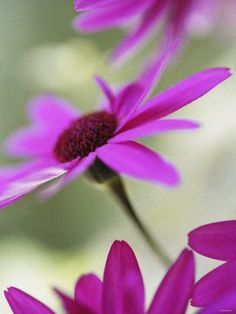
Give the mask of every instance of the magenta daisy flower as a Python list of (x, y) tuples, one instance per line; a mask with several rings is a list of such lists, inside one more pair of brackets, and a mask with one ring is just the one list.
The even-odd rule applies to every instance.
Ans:
[(196, 1), (190, 0), (129, 0), (124, 1), (114, 0), (74, 0), (74, 4), (75, 10), (83, 13), (75, 19), (74, 24), (75, 29), (84, 32), (96, 32), (105, 30), (114, 27), (127, 28), (127, 34), (113, 52), (112, 59), (116, 60), (129, 53), (133, 52), (138, 45), (141, 47), (150, 36), (159, 32), (159, 27), (164, 18), (164, 39), (168, 41), (170, 40), (177, 41), (179, 45), (189, 34), (203, 34), (220, 25), (222, 30), (228, 22), (227, 32), (232, 29), (233, 24), (235, 27), (236, 13), (236, 5), (234, 0), (227, 0), (227, 7), (224, 0), (200, 0)]
[[(81, 277), (78, 281), (75, 287), (74, 297), (71, 298), (56, 288), (56, 292), (62, 302), (66, 314), (142, 314), (175, 313), (184, 314), (190, 298), (194, 282), (194, 271), (195, 267), (192, 252), (186, 249), (183, 251), (177, 260), (171, 267), (164, 278), (156, 292), (149, 308), (145, 311), (145, 304), (144, 285), (142, 275), (136, 258), (131, 248), (123, 241), (116, 241), (112, 246), (108, 255), (102, 282), (95, 274), (89, 274)], [(15, 288), (9, 288), (5, 294), (14, 314), (50, 314), (54, 313), (41, 303), (23, 292)]]
[(96, 79), (107, 99), (105, 107), (93, 113), (82, 115), (66, 101), (53, 96), (45, 95), (37, 97), (29, 104), (29, 117), (31, 121), (31, 125), (21, 129), (11, 136), (6, 142), (7, 152), (16, 157), (28, 157), (29, 159), (18, 166), (11, 167), (1, 170), (0, 183), (0, 207), (2, 208), (11, 204), (43, 184), (60, 177), (45, 193), (49, 194), (54, 193), (66, 184), (89, 168), (98, 160), (117, 173), (152, 182), (160, 183), (166, 186), (176, 186), (179, 182), (179, 176), (175, 168), (167, 160), (145, 146), (134, 141), (138, 138), (174, 130), (185, 129), (192, 129), (198, 127), (197, 123), (191, 121), (179, 119), (163, 119), (168, 115), (187, 105), (200, 97), (229, 77), (231, 74), (228, 68), (212, 68), (198, 73), (186, 79), (147, 101), (143, 100), (151, 87), (152, 83), (133, 82), (123, 87), (118, 93), (114, 93), (102, 79)]
[[(224, 261), (226, 262), (201, 278), (196, 284), (194, 290), (192, 302), (193, 305), (202, 307), (207, 306), (221, 297), (228, 298), (227, 302), (223, 304), (219, 303), (217, 306), (218, 310), (227, 310), (232, 312), (232, 306), (235, 311), (236, 309), (236, 294), (231, 293), (236, 290), (236, 220), (225, 221), (208, 224), (197, 228), (189, 233), (189, 245), (197, 252), (202, 255), (218, 260)], [(226, 297), (231, 294), (232, 298)]]

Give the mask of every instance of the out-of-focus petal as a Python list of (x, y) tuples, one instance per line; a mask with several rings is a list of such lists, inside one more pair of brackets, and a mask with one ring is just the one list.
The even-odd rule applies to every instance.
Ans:
[(102, 283), (101, 281), (96, 275), (92, 274), (89, 274), (82, 276), (78, 281), (76, 285), (75, 292), (75, 299), (78, 304), (90, 310), (92, 314), (100, 314), (101, 312), (102, 300)]
[(144, 41), (150, 32), (151, 31), (152, 31), (154, 26), (159, 20), (167, 3), (166, 0), (161, 0), (158, 5), (155, 3), (149, 7), (144, 11), (139, 23), (133, 27), (135, 28), (129, 32), (127, 36), (123, 39), (121, 43), (118, 44), (111, 57), (112, 61), (116, 61), (123, 56), (127, 54), (131, 55), (132, 54), (132, 50), (139, 44), (143, 46), (144, 42)]
[(121, 1), (115, 5), (110, 6), (107, 8), (101, 8), (98, 10), (85, 13), (75, 19), (73, 24), (76, 29), (83, 32), (95, 32), (107, 29), (108, 28), (121, 25), (123, 22), (127, 22), (127, 19), (131, 18), (140, 13), (140, 11), (149, 5), (147, 1), (126, 0), (121, 2)]
[(144, 289), (142, 277), (136, 258), (132, 250), (127, 243), (116, 241), (111, 248), (107, 260), (105, 268), (103, 284), (103, 314), (119, 314), (123, 313), (136, 314), (144, 314)]
[(116, 4), (120, 2), (120, 0), (85, 0), (75, 0), (74, 2), (74, 6), (76, 11), (85, 10), (95, 9), (103, 7), (103, 6), (112, 5)]
[(236, 260), (236, 220), (231, 220), (229, 221), (225, 221), (207, 224), (199, 227), (189, 233), (189, 244), (193, 250), (205, 256), (219, 260), (228, 261), (232, 260)]
[(97, 154), (100, 159), (111, 168), (119, 173), (125, 174), (133, 177), (154, 182), (158, 182), (163, 184), (167, 186), (175, 186), (179, 183), (180, 179), (175, 167), (170, 164), (170, 163), (153, 151), (142, 145), (134, 142), (125, 142), (121, 143), (107, 144), (97, 150)]
[(46, 162), (39, 162), (35, 163), (25, 164), (20, 167), (16, 169), (16, 173), (13, 174), (11, 170), (9, 174), (5, 173), (5, 178), (0, 180), (0, 208), (3, 208), (15, 202), (22, 197), (27, 194), (34, 190), (43, 184), (47, 182), (57, 178), (62, 175), (69, 171), (61, 165), (50, 165)]
[[(192, 305), (199, 307), (206, 307), (220, 299), (224, 295), (234, 289), (236, 293), (236, 261), (233, 262), (228, 262), (218, 267), (201, 278), (195, 285), (192, 297)], [(236, 305), (236, 298), (235, 300), (235, 307)]]
[(156, 293), (151, 304), (150, 308), (146, 314), (184, 314), (187, 306), (190, 299), (194, 283), (195, 267), (193, 255), (191, 251), (185, 249), (181, 254), (177, 260), (168, 271)]
[(14, 314), (54, 314), (56, 313), (51, 310), (45, 305), (31, 296), (27, 294), (19, 289), (12, 287), (5, 291), (5, 296)]
[(74, 163), (73, 167), (72, 167), (66, 172), (64, 176), (63, 176), (40, 192), (39, 195), (41, 198), (46, 199), (53, 196), (55, 194), (66, 185), (68, 184), (83, 173), (83, 172), (87, 170), (89, 166), (93, 163), (96, 157), (96, 153), (90, 153), (88, 156), (81, 159), (79, 157), (78, 159), (73, 161)]
[(51, 156), (53, 152), (53, 148), (59, 134), (70, 125), (73, 120), (79, 117), (79, 113), (65, 100), (52, 96), (46, 95), (42, 95), (34, 98), (29, 105), (29, 117), (32, 122), (31, 126), (23, 128), (17, 131), (7, 139), (6, 144), (5, 142), (6, 151), (10, 154), (17, 157), (21, 156), (25, 157), (30, 156)]
[(122, 132), (121, 132), (116, 135), (108, 142), (112, 143), (119, 142), (131, 140), (137, 138), (148, 136), (161, 133), (179, 130), (186, 130), (198, 128), (200, 125), (196, 122), (188, 120), (180, 119), (164, 119), (166, 120), (162, 120), (152, 121), (141, 126)]
[(212, 68), (200, 72), (180, 82), (163, 92), (153, 98), (146, 103), (127, 124), (126, 128), (133, 128), (143, 124), (154, 120), (159, 119), (172, 113), (187, 105), (205, 94), (230, 76), (232, 74), (228, 68)]

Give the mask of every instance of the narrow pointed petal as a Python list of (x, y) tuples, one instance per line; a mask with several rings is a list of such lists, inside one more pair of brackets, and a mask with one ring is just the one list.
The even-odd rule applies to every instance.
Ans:
[(53, 148), (59, 134), (70, 125), (73, 120), (79, 117), (79, 113), (65, 100), (49, 95), (41, 95), (34, 98), (29, 105), (29, 117), (33, 124), (17, 131), (6, 140), (5, 146), (6, 150), (10, 155), (18, 157), (21, 156), (25, 157), (32, 156), (51, 156), (53, 152)]
[(82, 276), (78, 281), (76, 285), (75, 292), (75, 299), (78, 304), (90, 310), (91, 314), (100, 314), (101, 312), (102, 300), (102, 283), (101, 281), (96, 275), (92, 274), (87, 274), (89, 275)]
[(108, 101), (110, 106), (110, 108), (113, 112), (112, 108), (113, 110), (113, 104), (115, 97), (112, 90), (111, 89), (107, 83), (104, 79), (98, 76), (96, 76), (95, 79), (98, 85)]
[(61, 302), (66, 314), (97, 314), (92, 312), (87, 308), (82, 306), (81, 306), (73, 299), (59, 289), (55, 288), (54, 290)]
[(200, 254), (212, 258), (219, 260), (227, 261), (236, 260), (236, 220), (232, 220), (228, 221), (225, 221), (213, 223), (201, 226), (197, 228), (189, 233), (189, 244), (191, 248)]
[(185, 249), (181, 254), (177, 260), (172, 266), (167, 273), (163, 280), (154, 297), (151, 305), (149, 310), (148, 310), (147, 314), (181, 314), (185, 313), (186, 308), (190, 299), (194, 283), (195, 267), (193, 255), (191, 251)]
[(143, 94), (145, 87), (138, 83), (132, 83), (123, 88), (116, 98), (113, 108), (114, 112), (116, 115), (118, 119), (120, 119), (124, 118), (132, 112), (134, 111), (134, 108), (136, 108), (139, 101)]
[(104, 6), (117, 4), (120, 0), (85, 0), (74, 0), (74, 6), (76, 11), (87, 10), (100, 8)]
[(0, 208), (3, 208), (12, 204), (27, 194), (31, 192), (43, 184), (59, 177), (67, 172), (67, 170), (61, 166), (55, 165), (49, 165), (46, 163), (42, 162), (40, 163), (31, 164), (26, 164), (18, 168), (14, 174), (10, 172), (10, 176), (5, 173), (5, 178), (0, 180)]
[(167, 119), (163, 120), (160, 120), (154, 121), (144, 124), (141, 126), (122, 132), (119, 133), (112, 138), (109, 142), (111, 143), (115, 143), (125, 141), (127, 141), (138, 138), (167, 132), (179, 130), (186, 130), (198, 128), (200, 126), (199, 123), (193, 121), (181, 119)]
[(19, 289), (12, 287), (5, 291), (5, 296), (14, 314), (54, 314), (56, 313), (51, 310), (45, 305), (31, 296), (27, 294)]
[(100, 159), (111, 168), (119, 173), (125, 174), (133, 177), (154, 182), (158, 182), (163, 184), (167, 186), (175, 186), (179, 183), (180, 179), (178, 174), (176, 170), (170, 163), (153, 151), (142, 145), (134, 142), (125, 142), (119, 143), (109, 144), (105, 145), (97, 150), (97, 154)]
[[(199, 307), (207, 307), (221, 299), (221, 297), (232, 291), (235, 291), (235, 297), (236, 295), (236, 261), (228, 262), (218, 267), (201, 278), (195, 285), (192, 297), (192, 305)], [(234, 306), (236, 306), (236, 297), (234, 300)]]
[(39, 197), (43, 199), (47, 199), (47, 198), (51, 197), (61, 190), (63, 187), (71, 182), (77, 177), (84, 173), (94, 161), (96, 157), (95, 153), (90, 153), (88, 156), (81, 159), (74, 160), (74, 164), (65, 174), (65, 175), (58, 179), (58, 180), (47, 187), (39, 193)]
[(126, 127), (129, 128), (133, 128), (145, 123), (159, 119), (168, 115), (189, 104), (195, 100), (199, 98), (218, 85), (230, 76), (231, 76), (231, 71), (227, 68), (212, 68), (200, 72), (178, 83), (172, 87), (161, 93), (150, 100), (143, 106), (129, 122)]
[(142, 277), (137, 260), (131, 248), (123, 240), (122, 242), (116, 241), (111, 248), (107, 260), (105, 268), (103, 284), (103, 314), (119, 314), (123, 313), (136, 314), (144, 314), (144, 287)]
[(108, 8), (101, 8), (98, 10), (85, 13), (81, 16), (80, 16), (75, 19), (73, 24), (76, 29), (82, 32), (95, 32), (107, 29), (114, 26), (118, 26), (127, 21), (127, 19), (131, 18), (138, 14), (139, 14), (140, 10), (145, 8), (149, 4), (145, 1), (127, 0), (117, 3), (117, 5), (113, 5)]
[(116, 61), (122, 57), (127, 54), (131, 55), (132, 54), (132, 50), (134, 50), (138, 44), (143, 45), (143, 42), (151, 31), (153, 30), (153, 26), (158, 22), (164, 10), (166, 1), (161, 0), (157, 6), (156, 3), (155, 3), (148, 8), (144, 12), (138, 25), (135, 25), (134, 29), (130, 31), (130, 32), (122, 41), (116, 48), (112, 54), (111, 59), (112, 61)]

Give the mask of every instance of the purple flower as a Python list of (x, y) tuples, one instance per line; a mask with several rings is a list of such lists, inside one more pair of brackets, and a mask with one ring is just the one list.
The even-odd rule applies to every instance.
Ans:
[[(81, 277), (78, 281), (75, 288), (73, 299), (57, 289), (57, 294), (61, 300), (67, 314), (145, 314), (184, 314), (190, 298), (194, 282), (194, 259), (191, 251), (185, 249), (166, 274), (155, 294), (152, 302), (148, 310), (145, 310), (145, 306), (144, 285), (142, 275), (137, 261), (133, 251), (125, 242), (115, 241), (111, 248), (106, 262), (104, 274), (102, 282), (95, 274), (89, 274)], [(10, 288), (6, 293), (7, 299), (12, 309), (14, 314), (51, 314), (54, 313), (33, 298), (21, 291), (15, 288)]]
[[(29, 117), (31, 121), (31, 125), (21, 129), (11, 136), (6, 143), (7, 152), (16, 157), (26, 157), (31, 158), (19, 166), (2, 169), (0, 179), (0, 207), (2, 208), (13, 203), (22, 197), (45, 183), (62, 177), (46, 190), (45, 194), (52, 194), (90, 167), (97, 158), (110, 168), (116, 172), (152, 182), (158, 182), (168, 186), (176, 186), (179, 182), (179, 176), (176, 170), (167, 160), (148, 148), (134, 141), (137, 138), (174, 130), (195, 128), (199, 126), (195, 122), (179, 119), (162, 119), (168, 115), (187, 105), (200, 97), (229, 77), (231, 74), (228, 68), (213, 68), (205, 70), (186, 79), (147, 101), (144, 100), (154, 81), (156, 74), (148, 81), (137, 81), (124, 86), (118, 93), (114, 93), (102, 79), (98, 78), (97, 81), (107, 100), (104, 108), (96, 112), (85, 115), (82, 115), (66, 101), (53, 96), (45, 95), (37, 97), (29, 104)], [(160, 63), (160, 71), (164, 63)]]
[(192, 302), (193, 305), (202, 307), (206, 306), (220, 298), (224, 298), (225, 299), (224, 303), (219, 302), (215, 305), (217, 309), (226, 310), (236, 310), (236, 234), (236, 220), (224, 221), (204, 225), (190, 232), (189, 237), (189, 245), (197, 252), (208, 257), (226, 262), (201, 278), (196, 284), (194, 290)]
[(142, 46), (149, 36), (159, 32), (159, 26), (162, 20), (165, 19), (164, 28), (164, 36), (165, 42), (170, 40), (177, 41), (179, 45), (185, 39), (189, 33), (207, 33), (210, 29), (215, 27), (219, 23), (224, 27), (226, 23), (235, 25), (236, 13), (236, 5), (234, 0), (227, 0), (227, 7), (224, 0), (200, 0), (196, 1), (192, 0), (128, 0), (124, 1), (114, 0), (74, 0), (74, 6), (76, 11), (84, 13), (75, 19), (74, 24), (75, 29), (84, 32), (93, 32), (102, 31), (114, 27), (125, 27), (128, 29), (127, 34), (113, 52), (112, 59), (116, 60), (129, 53), (130, 54), (138, 45)]

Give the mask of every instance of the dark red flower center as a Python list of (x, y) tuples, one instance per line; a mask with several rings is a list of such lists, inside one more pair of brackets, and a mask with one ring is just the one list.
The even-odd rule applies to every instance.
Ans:
[(111, 114), (104, 111), (93, 113), (84, 116), (76, 120), (65, 130), (60, 135), (54, 147), (54, 154), (57, 160), (63, 163), (71, 161), (79, 157), (83, 157), (88, 156), (90, 152), (94, 152), (97, 148), (107, 143), (107, 142), (112, 136), (116, 128), (117, 124), (115, 116)]

